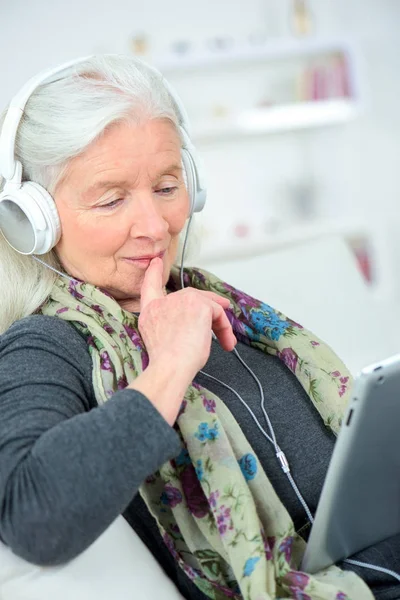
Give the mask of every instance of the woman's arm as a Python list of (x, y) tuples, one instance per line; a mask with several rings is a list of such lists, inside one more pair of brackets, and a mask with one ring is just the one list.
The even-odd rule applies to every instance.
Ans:
[(18, 555), (30, 562), (45, 565), (56, 565), (72, 559), (88, 547), (129, 504), (143, 480), (167, 460), (179, 452), (180, 445), (178, 436), (152, 404), (140, 391), (129, 389), (118, 392), (103, 406), (90, 409), (95, 403), (91, 386), (91, 361), (85, 341), (71, 325), (55, 318), (34, 315), (17, 323), (0, 339), (0, 537)]

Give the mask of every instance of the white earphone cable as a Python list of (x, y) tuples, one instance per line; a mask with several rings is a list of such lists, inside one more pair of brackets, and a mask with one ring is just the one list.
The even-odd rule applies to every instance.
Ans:
[[(287, 477), (297, 497), (304, 509), (311, 524), (314, 522), (314, 518), (295, 481), (292, 476), (288, 462), (284, 453), (278, 445), (273, 427), (265, 408), (265, 398), (261, 383), (249, 366), (245, 362), (239, 354), (236, 348), (233, 349), (234, 353), (241, 363), (251, 375), (256, 382), (260, 391), (261, 401), (260, 405), (269, 429), (271, 436), (268, 435), (259, 422), (257, 418), (251, 409), (239, 394), (231, 386), (208, 374), (201, 370), (200, 373), (210, 379), (218, 383), (233, 393), (248, 411), (259, 429), (266, 439), (274, 446), (277, 459), (281, 468)], [(342, 562), (384, 573), (390, 575), (400, 582), (400, 574), (392, 570), (368, 563), (351, 559), (346, 559)], [(191, 215), (187, 228), (182, 252), (180, 268), (180, 276), (181, 288), (184, 289), (183, 269), (185, 252), (192, 217)], [(212, 333), (213, 339), (217, 339), (213, 331)]]

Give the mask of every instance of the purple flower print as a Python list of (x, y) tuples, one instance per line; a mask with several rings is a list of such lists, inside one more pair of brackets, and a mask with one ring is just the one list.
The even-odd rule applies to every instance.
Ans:
[(149, 475), (145, 480), (146, 483), (151, 484), (155, 483), (157, 480), (155, 476), (156, 475)]
[(163, 504), (168, 505), (173, 508), (177, 505), (182, 502), (182, 495), (180, 491), (176, 488), (169, 484), (166, 484), (163, 492), (160, 499)]
[(185, 563), (183, 566), (183, 569), (186, 574), (191, 580), (195, 580), (198, 576), (199, 577), (200, 572), (189, 565)]
[(238, 586), (236, 584), (235, 588), (237, 589), (231, 589), (227, 587), (222, 585), (215, 581), (210, 582), (215, 589), (219, 590), (223, 593), (224, 597), (231, 598), (238, 598), (240, 594), (240, 590)]
[(264, 546), (265, 554), (267, 560), (272, 560), (273, 556), (272, 552), (275, 545), (276, 539), (274, 536), (268, 537), (265, 536), (265, 532), (263, 530), (262, 533), (262, 537)]
[(237, 337), (242, 338), (246, 338), (246, 328), (245, 324), (238, 319), (231, 311), (226, 311), (226, 314), (234, 332)]
[(298, 355), (290, 348), (285, 348), (282, 352), (278, 352), (277, 354), (280, 359), (294, 374), (296, 369), (298, 359)]
[(59, 309), (56, 312), (56, 314), (61, 314), (68, 311), (70, 309), (66, 307), (64, 307)]
[[(206, 278), (204, 274), (200, 271), (196, 269), (193, 269), (193, 275), (196, 277), (204, 284), (206, 283)], [(189, 280), (189, 275), (188, 278)]]
[(230, 514), (232, 509), (223, 505), (216, 511), (216, 521), (219, 533), (222, 537), (226, 533), (228, 529), (231, 530), (233, 529), (233, 526)]
[[(293, 327), (300, 329), (304, 329), (303, 326), (296, 322), (291, 319), (287, 319), (288, 323)], [(319, 345), (319, 343), (317, 342), (314, 343), (317, 345)]]
[(349, 377), (340, 377), (340, 382), (343, 384), (347, 384), (348, 380), (349, 382)]
[(117, 388), (118, 390), (122, 390), (126, 388), (128, 384), (128, 382), (125, 375), (121, 375), (118, 380), (117, 383)]
[(184, 399), (181, 404), (177, 417), (178, 418), (184, 413), (187, 406), (187, 400)]
[(239, 290), (238, 290), (224, 282), (223, 287), (226, 292), (231, 292), (234, 300), (239, 304), (243, 306), (253, 307), (255, 308), (259, 306), (260, 302), (254, 298)]
[(310, 577), (303, 572), (289, 571), (284, 578), (288, 585), (304, 590), (307, 585), (308, 585)]
[(90, 346), (94, 348), (96, 348), (96, 346), (94, 338), (91, 334), (89, 337), (88, 335), (87, 342), (88, 346)]
[(169, 535), (165, 533), (163, 536), (163, 540), (168, 549), (176, 561), (179, 561), (180, 557), (176, 549), (173, 541)]
[(312, 600), (312, 598), (302, 590), (298, 588), (294, 587), (289, 587), (290, 591), (294, 595), (292, 596), (293, 600)]
[(82, 294), (77, 291), (76, 286), (80, 283), (74, 280), (70, 280), (68, 287), (68, 290), (71, 295), (77, 299), (83, 299), (84, 297)]
[(293, 538), (292, 536), (288, 536), (283, 540), (279, 546), (279, 551), (284, 553), (285, 559), (288, 563), (290, 563), (292, 552)]
[(146, 369), (149, 363), (149, 358), (144, 346), (143, 342), (138, 332), (127, 324), (124, 324), (123, 326), (128, 336), (131, 340), (137, 350), (141, 352), (142, 370)]
[(104, 331), (110, 335), (112, 335), (114, 332), (113, 328), (108, 324), (107, 323), (103, 325), (103, 327)]
[(339, 391), (339, 396), (341, 397), (345, 394), (347, 387), (345, 385), (341, 385), (343, 386), (340, 386)]
[(313, 347), (320, 346), (320, 343), (316, 341), (312, 340), (314, 341), (311, 341), (310, 343)]
[(203, 400), (203, 404), (206, 409), (207, 412), (210, 412), (215, 413), (216, 404), (214, 399), (208, 399), (204, 396), (202, 396)]
[(217, 504), (217, 500), (220, 494), (218, 490), (215, 490), (217, 491), (211, 493), (209, 499), (209, 503), (211, 507), (215, 508)]
[(111, 372), (113, 372), (113, 370), (111, 362), (108, 354), (107, 351), (103, 350), (100, 353), (100, 366), (101, 370), (105, 370)]
[(96, 312), (101, 315), (103, 314), (103, 311), (99, 305), (91, 305), (91, 308)]
[(208, 503), (197, 477), (196, 472), (193, 465), (187, 465), (185, 469), (181, 473), (181, 483), (189, 511), (197, 518), (203, 518), (208, 512), (209, 508)]
[(348, 600), (348, 595), (343, 592), (338, 592), (335, 598), (335, 600)]
[(331, 372), (331, 376), (335, 378), (337, 377), (341, 377), (339, 376), (341, 375), (339, 371), (336, 370), (336, 371)]

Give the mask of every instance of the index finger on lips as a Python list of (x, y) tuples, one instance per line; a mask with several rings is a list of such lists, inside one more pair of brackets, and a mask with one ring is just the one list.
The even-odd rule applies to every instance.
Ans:
[(153, 300), (161, 298), (164, 296), (162, 279), (163, 275), (163, 262), (160, 256), (152, 259), (146, 271), (141, 288), (140, 297), (140, 305), (142, 310)]

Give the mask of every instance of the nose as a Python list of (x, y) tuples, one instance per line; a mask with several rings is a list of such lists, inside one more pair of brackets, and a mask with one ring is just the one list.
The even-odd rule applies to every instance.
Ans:
[(131, 236), (137, 238), (143, 237), (156, 241), (164, 239), (169, 227), (168, 223), (164, 217), (157, 199), (154, 199), (152, 194), (141, 195), (141, 198), (136, 198), (134, 214), (132, 215)]

